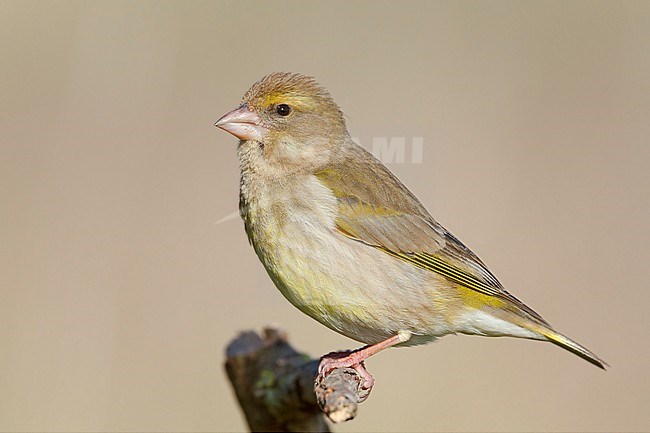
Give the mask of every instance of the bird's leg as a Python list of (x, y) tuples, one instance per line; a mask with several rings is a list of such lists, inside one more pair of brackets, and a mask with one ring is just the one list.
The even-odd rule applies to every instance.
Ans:
[(361, 385), (363, 389), (371, 389), (374, 383), (374, 379), (370, 373), (365, 368), (364, 361), (371, 356), (385, 349), (406, 341), (410, 338), (410, 333), (400, 333), (387, 339), (371, 345), (368, 345), (354, 351), (334, 352), (325, 355), (321, 358), (318, 370), (320, 376), (325, 377), (333, 370), (339, 368), (353, 368), (359, 375), (363, 381)]

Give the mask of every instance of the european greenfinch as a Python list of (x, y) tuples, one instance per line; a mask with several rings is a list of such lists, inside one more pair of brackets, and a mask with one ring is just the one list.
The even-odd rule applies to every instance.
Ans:
[(506, 336), (553, 342), (603, 369), (606, 364), (591, 351), (556, 331), (537, 313), (507, 291), (476, 255), (434, 219), (412, 193), (378, 160), (351, 139), (342, 111), (327, 91), (311, 77), (293, 73), (272, 73), (253, 85), (245, 94), (239, 107), (220, 118), (215, 125), (240, 139), (237, 150), (240, 166), (240, 211), (249, 240), (271, 279), (286, 298), (301, 311), (333, 330), (368, 345), (355, 351), (328, 354), (321, 359), (319, 373), (324, 376), (336, 368), (352, 367), (362, 376), (364, 389), (372, 387), (373, 379), (364, 366), (364, 360), (385, 348), (429, 343), (442, 336), (457, 333), (488, 336)]

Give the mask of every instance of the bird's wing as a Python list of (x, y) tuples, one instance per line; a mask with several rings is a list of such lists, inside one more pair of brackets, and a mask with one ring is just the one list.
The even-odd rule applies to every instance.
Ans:
[(316, 177), (332, 191), (338, 202), (337, 229), (345, 236), (381, 250), (390, 255), (422, 268), (435, 272), (453, 282), (476, 292), (504, 300), (538, 322), (549, 325), (542, 317), (504, 289), (502, 285), (473, 252), (431, 217), (421, 204), (385, 166), (368, 154), (352, 159), (343, 160), (316, 173)]

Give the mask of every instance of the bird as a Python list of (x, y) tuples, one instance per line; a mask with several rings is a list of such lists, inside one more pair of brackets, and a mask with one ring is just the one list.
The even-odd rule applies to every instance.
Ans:
[(249, 87), (238, 107), (222, 116), (214, 125), (238, 138), (237, 152), (240, 169), (239, 209), (249, 241), (272, 281), (287, 300), (301, 311), (327, 327), (365, 345), (357, 350), (329, 353), (321, 358), (318, 370), (322, 378), (338, 368), (352, 368), (360, 375), (363, 389), (371, 389), (375, 380), (365, 367), (366, 359), (389, 347), (422, 345), (450, 334), (512, 337), (551, 342), (604, 369), (607, 364), (591, 351), (556, 330), (539, 314), (508, 292), (481, 260), (456, 237), (435, 220), (410, 190), (380, 161), (350, 138), (344, 114), (329, 92), (312, 77), (298, 73), (274, 72)]

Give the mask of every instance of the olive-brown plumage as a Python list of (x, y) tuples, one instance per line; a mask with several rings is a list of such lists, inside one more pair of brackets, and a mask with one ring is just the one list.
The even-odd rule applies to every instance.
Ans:
[(240, 138), (238, 149), (241, 173), (240, 210), (250, 242), (275, 284), (287, 299), (302, 311), (330, 328), (370, 346), (346, 356), (325, 357), (321, 365), (324, 374), (336, 366), (352, 366), (365, 375), (369, 387), (373, 381), (363, 367), (363, 360), (385, 347), (426, 343), (446, 334), (461, 333), (491, 336), (507, 336), (550, 341), (573, 352), (603, 369), (605, 363), (590, 351), (557, 332), (537, 313), (506, 291), (476, 255), (437, 222), (411, 192), (378, 160), (351, 140), (343, 114), (328, 92), (311, 78), (299, 74), (275, 73), (264, 78), (247, 90), (240, 107), (221, 118), (216, 125)]

